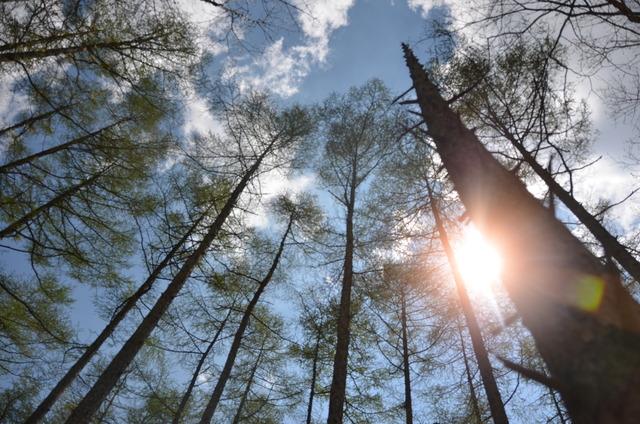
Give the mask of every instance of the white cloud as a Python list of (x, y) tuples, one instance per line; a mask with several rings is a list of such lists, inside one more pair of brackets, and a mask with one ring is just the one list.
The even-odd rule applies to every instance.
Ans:
[[(638, 180), (629, 169), (624, 168), (608, 157), (603, 157), (600, 161), (578, 173), (574, 182), (576, 199), (586, 201), (596, 201), (600, 199), (608, 200), (615, 203), (625, 198), (634, 189), (638, 187)], [(631, 231), (640, 224), (638, 212), (640, 211), (640, 193), (637, 193), (621, 205), (612, 209), (609, 216), (626, 232)]]
[(210, 133), (219, 134), (223, 133), (222, 127), (219, 121), (210, 113), (208, 105), (204, 99), (196, 95), (191, 95), (186, 103), (185, 118), (183, 129), (185, 134), (194, 134), (204, 136)]
[(356, 0), (329, 0), (321, 2), (315, 1), (309, 3), (305, 0), (298, 0), (293, 4), (301, 10), (298, 16), (298, 21), (302, 30), (303, 39), (298, 45), (286, 46), (283, 37), (277, 40), (267, 47), (263, 54), (250, 60), (250, 64), (243, 64), (239, 65), (231, 62), (225, 67), (224, 78), (236, 80), (241, 89), (267, 90), (282, 97), (288, 97), (297, 93), (300, 85), (309, 72), (312, 66), (324, 63), (328, 55), (330, 36), (335, 30), (348, 24), (348, 11), (354, 4)]
[(263, 194), (261, 197), (259, 206), (254, 209), (253, 214), (247, 216), (247, 223), (250, 227), (263, 228), (267, 227), (269, 223), (269, 217), (265, 205), (276, 196), (287, 193), (287, 194), (294, 195), (302, 192), (314, 184), (315, 179), (315, 175), (311, 174), (303, 174), (292, 178), (278, 170), (276, 170), (262, 176), (260, 180), (260, 184)]

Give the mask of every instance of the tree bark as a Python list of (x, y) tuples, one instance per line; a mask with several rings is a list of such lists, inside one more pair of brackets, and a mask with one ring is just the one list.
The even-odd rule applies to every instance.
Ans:
[(504, 406), (495, 378), (478, 322), (472, 306), (452, 248), (445, 228), (441, 218), (439, 208), (434, 198), (430, 184), (427, 181), (427, 189), (432, 211), (443, 247), (452, 271), (462, 311), (471, 337), (472, 345), (477, 362), (494, 423), (499, 424), (508, 424), (508, 420)]
[(79, 424), (89, 421), (143, 345), (185, 283), (187, 279), (217, 236), (227, 218), (235, 207), (239, 198), (267, 155), (278, 139), (276, 136), (244, 175), (232, 193), (217, 217), (210, 226), (207, 233), (199, 244), (197, 248), (185, 262), (166, 289), (132, 335), (125, 343), (109, 364), (89, 391), (72, 412), (66, 422), (68, 424)]
[(231, 313), (231, 309), (230, 308), (227, 314), (217, 330), (213, 339), (209, 344), (206, 349), (201, 355), (201, 357), (195, 369), (189, 384), (174, 415), (172, 422), (172, 424), (179, 424), (180, 420), (185, 409), (193, 389), (194, 388), (201, 370), (209, 354), (222, 332)]
[(342, 424), (343, 420), (345, 398), (346, 394), (346, 383), (348, 368), (348, 352), (350, 336), (351, 312), (351, 296), (353, 281), (353, 261), (354, 239), (353, 223), (355, 206), (357, 169), (354, 161), (351, 178), (346, 220), (346, 237), (342, 287), (337, 326), (337, 340), (329, 402), (328, 424)]
[(313, 405), (315, 394), (315, 389), (317, 374), (317, 366), (319, 354), (320, 338), (318, 335), (315, 343), (313, 360), (312, 365), (312, 372), (310, 389), (308, 403), (307, 407), (306, 424), (311, 424), (312, 420)]
[(413, 424), (412, 394), (411, 391), (410, 364), (410, 355), (408, 345), (407, 316), (406, 307), (406, 295), (404, 285), (401, 289), (401, 318), (403, 365), (405, 399), (404, 404), (406, 424)]
[(277, 252), (267, 273), (260, 283), (244, 312), (241, 321), (235, 334), (228, 354), (225, 363), (211, 397), (203, 413), (200, 424), (206, 424), (210, 423), (216, 410), (227, 382), (231, 374), (243, 338), (253, 312), (262, 294), (272, 278), (277, 268), (293, 223), (293, 214), (289, 220), (287, 228), (280, 242)]
[(102, 345), (113, 333), (118, 326), (142, 296), (148, 292), (160, 274), (174, 258), (178, 252), (192, 235), (207, 214), (206, 211), (198, 218), (183, 236), (172, 248), (159, 264), (155, 267), (141, 286), (119, 306), (109, 322), (96, 338), (76, 361), (73, 365), (28, 418), (24, 424), (34, 424), (41, 421), (53, 405), (89, 362)]
[(460, 197), (476, 226), (491, 238), (506, 256), (503, 277), (505, 287), (525, 325), (529, 329), (574, 422), (583, 423), (635, 423), (640, 415), (640, 335), (640, 308), (622, 285), (618, 275), (613, 275), (559, 222), (529, 193), (524, 185), (492, 156), (443, 99), (409, 48), (404, 45), (405, 56), (422, 114), (441, 159)]

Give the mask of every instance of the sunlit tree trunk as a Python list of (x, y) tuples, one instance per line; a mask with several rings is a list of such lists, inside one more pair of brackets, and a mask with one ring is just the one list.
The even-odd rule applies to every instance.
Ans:
[(492, 156), (443, 99), (410, 49), (404, 45), (405, 56), (422, 115), (444, 166), (471, 218), (480, 230), (492, 239), (506, 256), (503, 277), (505, 287), (524, 323), (534, 337), (537, 347), (551, 374), (545, 383), (558, 389), (574, 423), (635, 423), (640, 415), (640, 334), (640, 308), (620, 283), (619, 275), (613, 275), (536, 199), (529, 193), (524, 185)]
[(293, 216), (291, 216), (284, 234), (281, 239), (277, 252), (265, 277), (260, 281), (259, 285), (244, 312), (240, 323), (237, 329), (224, 365), (211, 397), (203, 413), (200, 423), (205, 424), (210, 423), (216, 410), (227, 382), (230, 376), (246, 330), (248, 326), (254, 310), (262, 294), (267, 286), (270, 282), (278, 266), (288, 237), (293, 223)]
[(494, 423), (499, 424), (507, 424), (508, 420), (503, 403), (495, 378), (478, 322), (474, 312), (452, 248), (449, 241), (448, 235), (441, 218), (439, 208), (434, 198), (430, 184), (427, 182), (428, 193), (432, 211), (438, 231), (440, 240), (443, 246), (452, 271), (462, 311), (471, 337), (472, 345), (478, 365), (480, 373)]

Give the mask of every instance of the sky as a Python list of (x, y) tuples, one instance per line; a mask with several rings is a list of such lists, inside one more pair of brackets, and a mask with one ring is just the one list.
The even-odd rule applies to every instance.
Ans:
[[(310, 9), (313, 16), (299, 15), (300, 33), (275, 34), (262, 53), (236, 59), (233, 63), (225, 60), (225, 46), (212, 42), (204, 46), (214, 57), (212, 72), (220, 73), (225, 78), (237, 80), (241, 87), (268, 90), (284, 102), (310, 104), (322, 101), (330, 92), (343, 92), (352, 86), (362, 84), (372, 78), (379, 78), (395, 93), (403, 92), (411, 85), (400, 47), (401, 42), (409, 42), (423, 61), (429, 44), (424, 41), (429, 19), (436, 18), (449, 9), (446, 2), (440, 2), (435, 6), (430, 0), (294, 0), (295, 4), (303, 4)], [(624, 141), (634, 135), (629, 125), (611, 119), (599, 96), (578, 81), (577, 93), (585, 97), (593, 112), (594, 124), (597, 131), (594, 142), (594, 156), (604, 156), (595, 165), (579, 175), (576, 184), (578, 199), (593, 199), (601, 196), (615, 200), (623, 199), (636, 185), (636, 169), (621, 166), (624, 152)], [(73, 323), (87, 340), (102, 328), (103, 322), (95, 316), (92, 300), (97, 292), (85, 286), (75, 284), (74, 295), (77, 301), (72, 316)], [(195, 90), (188, 104), (183, 129), (185, 133), (202, 133), (219, 131), (219, 125), (207, 109), (206, 100)], [(290, 180), (284, 175), (273, 175), (264, 185), (265, 191), (275, 194), (285, 189), (304, 190), (315, 184), (313, 175), (306, 174)], [(621, 231), (629, 231), (639, 224), (640, 201), (634, 196), (625, 207), (614, 209), (614, 215)], [(180, 0), (184, 8), (194, 21), (204, 27), (211, 27), (211, 20), (216, 20), (216, 10), (199, 2)], [(8, 117), (7, 112), (13, 107), (7, 96), (0, 96), (0, 117)], [(21, 268), (12, 255), (5, 255), (0, 261), (10, 269)], [(267, 226), (265, 216), (258, 214), (253, 225)], [(452, 9), (458, 15), (463, 0), (455, 1)]]
[[(422, 60), (426, 60), (428, 22), (450, 11), (454, 17), (460, 14), (461, 3), (433, 2), (426, 0), (296, 0), (295, 4), (304, 5), (313, 16), (302, 14), (298, 16), (299, 32), (275, 33), (263, 51), (229, 61), (225, 46), (209, 40), (203, 47), (213, 55), (211, 75), (237, 80), (241, 88), (266, 90), (285, 103), (313, 104), (321, 101), (332, 92), (343, 92), (352, 86), (362, 84), (372, 78), (380, 78), (394, 93), (401, 93), (411, 86), (400, 47), (401, 42), (408, 42)], [(576, 189), (577, 199), (593, 199), (601, 196), (614, 200), (622, 199), (636, 186), (635, 169), (621, 166), (624, 142), (632, 134), (628, 125), (609, 118), (599, 96), (583, 86), (579, 86), (577, 93), (585, 96), (592, 110), (597, 135), (593, 157), (604, 156), (594, 166), (578, 175)], [(184, 133), (218, 132), (220, 127), (211, 113), (204, 97), (195, 89), (185, 111)], [(77, 302), (72, 319), (83, 335), (97, 331), (103, 324), (89, 311), (92, 307), (90, 299), (97, 294), (94, 289), (76, 285), (74, 294)], [(312, 173), (300, 176), (270, 175), (263, 185), (268, 198), (287, 189), (297, 191), (308, 189), (316, 184)], [(217, 11), (203, 2), (179, 0), (185, 12), (205, 31), (216, 27)], [(638, 224), (640, 204), (634, 196), (624, 207), (613, 210), (621, 232), (635, 228)], [(12, 105), (7, 96), (1, 96), (0, 107), (6, 120), (10, 115)], [(258, 227), (268, 226), (268, 221), (262, 210), (253, 219), (253, 224)], [(0, 259), (5, 263), (15, 260), (12, 254)], [(11, 268), (21, 268), (16, 263)]]

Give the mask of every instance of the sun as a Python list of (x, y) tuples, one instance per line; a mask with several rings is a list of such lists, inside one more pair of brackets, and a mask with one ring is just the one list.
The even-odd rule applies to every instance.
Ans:
[(503, 263), (501, 255), (484, 237), (473, 225), (469, 225), (464, 228), (460, 238), (454, 246), (454, 250), (458, 267), (467, 287), (486, 293), (490, 292), (492, 284), (500, 280)]

